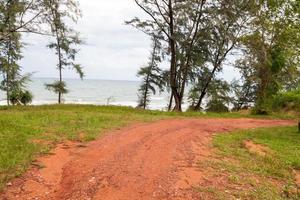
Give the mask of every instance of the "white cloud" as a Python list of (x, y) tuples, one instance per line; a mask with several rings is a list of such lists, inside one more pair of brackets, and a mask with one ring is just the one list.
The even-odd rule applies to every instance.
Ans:
[[(133, 0), (115, 0), (111, 1), (103, 0), (80, 0), (81, 8), (83, 12), (83, 17), (75, 27), (78, 30), (85, 41), (85, 45), (82, 46), (77, 62), (82, 64), (87, 78), (92, 79), (111, 79), (134, 80), (137, 69), (147, 61), (148, 54), (150, 46), (150, 42), (147, 36), (131, 27), (124, 24), (124, 20), (128, 20), (137, 15), (139, 16), (143, 14), (135, 4)], [(44, 77), (57, 77), (56, 64), (56, 58), (53, 51), (45, 48), (50, 39), (35, 35), (25, 36), (25, 42), (29, 43), (24, 50), (24, 57), (22, 64), (24, 71), (29, 72), (36, 71), (35, 76)], [(77, 78), (76, 74), (69, 70), (65, 70), (64, 75), (68, 78)]]

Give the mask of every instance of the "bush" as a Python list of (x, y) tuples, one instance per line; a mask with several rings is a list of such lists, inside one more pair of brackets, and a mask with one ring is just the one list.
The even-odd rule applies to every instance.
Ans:
[(267, 115), (271, 114), (273, 110), (272, 107), (273, 103), (273, 99), (272, 98), (268, 98), (260, 101), (257, 101), (255, 107), (253, 108), (251, 113), (254, 115)]
[(20, 92), (15, 90), (11, 92), (9, 96), (9, 100), (12, 105), (16, 105), (20, 104), (20, 100), (19, 102), (20, 96)]
[(23, 91), (25, 92), (21, 92), (20, 100), (23, 105), (27, 105), (31, 103), (33, 98), (33, 95), (28, 91)]
[(33, 98), (33, 95), (28, 91), (14, 90), (16, 91), (12, 91), (9, 97), (9, 101), (10, 101), (12, 105), (27, 105), (31, 103)]
[(273, 109), (276, 111), (280, 110), (293, 111), (300, 112), (300, 87), (299, 89), (292, 91), (288, 92), (280, 93), (274, 97), (273, 104)]
[(224, 101), (216, 99), (213, 99), (208, 102), (206, 111), (209, 112), (215, 112), (220, 113), (225, 112), (229, 112), (229, 108), (225, 105)]

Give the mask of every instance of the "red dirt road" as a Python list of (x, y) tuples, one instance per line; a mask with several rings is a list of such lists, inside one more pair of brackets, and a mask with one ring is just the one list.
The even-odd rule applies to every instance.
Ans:
[(29, 199), (44, 200), (165, 200), (187, 200), (198, 199), (198, 194), (192, 189), (204, 178), (203, 173), (197, 164), (199, 160), (209, 157), (211, 153), (211, 139), (213, 134), (240, 129), (289, 125), (296, 124), (290, 121), (270, 120), (238, 119), (178, 119), (174, 120), (166, 120), (148, 124), (139, 124), (113, 132), (98, 140), (90, 143), (85, 147), (72, 143), (59, 145), (52, 154), (39, 160), (45, 167), (41, 169), (34, 167), (23, 176), (12, 182), (0, 199), (15, 200), (25, 200)]

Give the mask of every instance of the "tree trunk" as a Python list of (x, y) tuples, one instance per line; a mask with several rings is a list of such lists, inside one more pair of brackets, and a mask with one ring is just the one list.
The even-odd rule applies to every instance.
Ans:
[(174, 96), (175, 102), (175, 106), (173, 110), (174, 111), (178, 112), (182, 112), (182, 98), (178, 95), (176, 96)]
[(264, 108), (265, 100), (268, 98), (267, 93), (267, 92), (269, 85), (270, 78), (271, 74), (270, 69), (268, 69), (267, 63), (266, 66), (263, 66), (259, 74), (261, 82), (259, 87), (258, 90), (257, 104), (256, 106), (261, 109), (262, 108)]
[(195, 110), (193, 111), (199, 111), (201, 108), (202, 102), (206, 94), (206, 92), (202, 91), (199, 99), (196, 105), (193, 109)]
[(199, 100), (195, 107), (194, 106), (194, 111), (199, 111), (201, 107), (202, 103), (202, 102), (204, 98), (207, 93), (207, 90), (213, 78), (216, 71), (219, 66), (220, 65), (215, 65), (213, 70), (210, 75), (202, 91), (201, 92), (201, 96), (200, 94)]
[(149, 85), (148, 87), (149, 81), (149, 75), (147, 75), (146, 84), (146, 86), (143, 98), (143, 108), (145, 111), (147, 104), (146, 106), (147, 102), (148, 89)]
[[(59, 67), (59, 79), (60, 85), (62, 82), (62, 69), (63, 68)], [(62, 100), (62, 95), (61, 91), (59, 91), (58, 96), (58, 103), (61, 104)]]
[(171, 95), (168, 107), (168, 111), (171, 111), (173, 103), (173, 93), (171, 93)]
[(182, 101), (181, 100), (180, 95), (177, 89), (177, 68), (176, 63), (177, 65), (176, 58), (176, 48), (174, 32), (174, 15), (173, 11), (172, 0), (169, 0), (169, 6), (168, 4), (169, 9), (169, 13), (170, 23), (169, 28), (170, 26), (170, 34), (169, 43), (171, 51), (170, 74), (170, 84), (172, 92), (173, 95), (175, 100), (175, 104), (174, 111), (182, 112), (181, 105)]
[(6, 72), (6, 92), (7, 102), (7, 106), (10, 106), (10, 102), (9, 97), (10, 93), (9, 92), (9, 83), (8, 72)]
[[(54, 4), (55, 8), (51, 7), (51, 11), (54, 19), (53, 24), (53, 26), (55, 30), (55, 34), (57, 46), (58, 60), (59, 78), (59, 82), (61, 85), (63, 80), (62, 77), (62, 69), (63, 65), (62, 60), (61, 46), (60, 39), (59, 30), (60, 32), (59, 26), (60, 26), (58, 21), (60, 21), (59, 15), (58, 17), (56, 11), (59, 7), (57, 3)], [(58, 104), (61, 104), (62, 102), (62, 93), (60, 90), (58, 93)]]
[[(59, 66), (58, 64), (59, 72), (59, 81), (61, 85), (62, 83), (62, 56), (61, 52), (60, 43), (58, 32), (58, 30), (56, 30), (56, 36), (58, 48), (58, 52)], [(58, 104), (61, 104), (62, 102), (62, 93), (63, 92), (59, 91), (58, 96)]]

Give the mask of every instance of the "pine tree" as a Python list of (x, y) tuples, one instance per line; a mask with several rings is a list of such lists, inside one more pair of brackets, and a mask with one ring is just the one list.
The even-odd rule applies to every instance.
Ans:
[(50, 43), (48, 46), (50, 49), (54, 49), (56, 54), (58, 58), (58, 63), (57, 67), (59, 72), (59, 80), (54, 82), (50, 84), (46, 84), (46, 88), (58, 94), (58, 104), (62, 103), (62, 95), (68, 93), (66, 86), (66, 84), (63, 80), (63, 76), (62, 72), (65, 67), (70, 67), (76, 71), (82, 80), (84, 74), (81, 65), (74, 63), (77, 54), (79, 50), (74, 47), (82, 43), (79, 37), (79, 33), (74, 30), (68, 26), (64, 20), (72, 19), (75, 23), (80, 15), (80, 11), (78, 7), (77, 1), (71, 0), (61, 0), (63, 1), (55, 0), (45, 0), (45, 4), (48, 12), (47, 20), (51, 27), (51, 30), (55, 38), (55, 42)]
[(154, 36), (152, 38), (152, 50), (151, 54), (149, 58), (149, 62), (147, 66), (143, 67), (138, 71), (138, 75), (139, 77), (143, 77), (143, 81), (140, 87), (139, 92), (138, 108), (146, 109), (150, 101), (150, 94), (156, 94), (156, 88), (157, 88), (161, 91), (163, 90), (164, 82), (161, 69), (158, 67), (158, 63), (161, 62), (160, 54), (161, 46), (161, 45), (158, 39)]
[[(14, 104), (24, 104), (21, 100), (26, 95), (30, 98), (24, 103), (26, 104), (31, 102), (32, 96), (29, 91), (25, 91), (26, 84), (30, 79), (31, 74), (21, 75), (21, 67), (18, 63), (19, 60), (22, 59), (22, 54), (21, 50), (23, 46), (21, 42), (21, 34), (17, 32), (13, 32), (6, 36), (6, 40), (3, 40), (0, 46), (0, 68), (3, 78), (0, 87), (0, 89), (6, 92), (7, 105)], [(0, 27), (7, 30), (15, 29), (18, 15), (19, 7), (20, 6), (18, 1), (10, 1), (3, 7), (1, 7), (2, 11), (2, 16), (7, 22)]]

